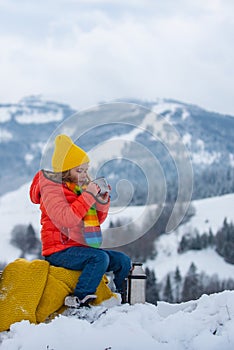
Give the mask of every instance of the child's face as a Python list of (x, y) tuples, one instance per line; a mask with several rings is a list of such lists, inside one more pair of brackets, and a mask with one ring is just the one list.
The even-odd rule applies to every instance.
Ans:
[(72, 182), (76, 183), (80, 186), (82, 186), (86, 182), (88, 178), (87, 174), (89, 165), (88, 163), (85, 163), (81, 165), (70, 170), (70, 175)]

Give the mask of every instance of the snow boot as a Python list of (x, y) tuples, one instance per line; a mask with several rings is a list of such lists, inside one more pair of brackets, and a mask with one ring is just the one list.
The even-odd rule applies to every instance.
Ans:
[(90, 306), (88, 305), (97, 298), (97, 296), (92, 294), (91, 295), (87, 295), (82, 299), (81, 300), (76, 296), (74, 296), (70, 295), (66, 297), (64, 301), (64, 305), (69, 307), (72, 308), (78, 308), (86, 306)]

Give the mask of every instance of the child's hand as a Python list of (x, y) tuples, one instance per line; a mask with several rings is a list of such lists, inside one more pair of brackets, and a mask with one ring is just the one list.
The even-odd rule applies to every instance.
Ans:
[(99, 196), (99, 197), (97, 198), (102, 200), (100, 201), (107, 202), (109, 198), (109, 193), (107, 192), (104, 194)]
[(104, 202), (104, 203), (108, 202), (110, 194), (111, 188), (111, 187), (112, 186), (108, 185), (109, 189), (109, 192), (107, 192), (101, 195), (99, 195), (98, 199)]
[(95, 196), (97, 196), (100, 191), (100, 187), (96, 184), (92, 182), (91, 182), (87, 185), (86, 190), (88, 192), (89, 192)]

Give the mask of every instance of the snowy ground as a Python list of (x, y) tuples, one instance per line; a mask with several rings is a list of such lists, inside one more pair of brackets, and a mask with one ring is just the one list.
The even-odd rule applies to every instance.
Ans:
[(73, 350), (140, 350), (144, 349), (151, 350), (199, 350), (203, 349), (210, 350), (234, 350), (234, 292), (226, 291), (212, 296), (203, 295), (199, 300), (178, 304), (170, 304), (160, 301), (157, 307), (151, 304), (143, 304), (115, 306), (93, 323), (71, 317), (59, 316), (50, 323), (35, 325), (25, 321), (12, 325), (9, 332), (0, 333), (0, 346), (1, 350)]
[(192, 233), (195, 229), (201, 234), (208, 233), (210, 228), (215, 236), (218, 230), (218, 229), (222, 227), (224, 219), (227, 218), (228, 222), (234, 222), (234, 213), (233, 209), (234, 199), (234, 194), (228, 194), (220, 197), (215, 197), (194, 201), (193, 206), (195, 209), (195, 214), (190, 221), (185, 224), (180, 226), (173, 232), (160, 236), (156, 242), (157, 256), (154, 260), (149, 260), (145, 263), (149, 268), (154, 270), (158, 281), (160, 281), (171, 271), (175, 271), (176, 267), (179, 267), (182, 277), (186, 274), (192, 262), (196, 265), (199, 273), (203, 271), (210, 276), (216, 274), (222, 279), (234, 278), (234, 265), (225, 262), (223, 258), (215, 252), (215, 250), (210, 248), (199, 251), (191, 250), (179, 255), (177, 251), (178, 245), (183, 235), (187, 233)]
[[(50, 323), (46, 324), (34, 325), (24, 321), (12, 325), (9, 332), (0, 333), (0, 350), (62, 350), (66, 349), (99, 350), (162, 350), (202, 350), (234, 350), (234, 292), (226, 291), (225, 292), (209, 296), (203, 295), (199, 300), (178, 304), (170, 304), (163, 302), (159, 302), (157, 307), (150, 304), (125, 305), (114, 307), (92, 324), (84, 320), (80, 320), (73, 317), (59, 316)], [(180, 267), (182, 274), (186, 272), (192, 260), (200, 270), (204, 270), (209, 274), (218, 273), (222, 278), (233, 277), (234, 273), (234, 265), (228, 264), (211, 249), (198, 252), (189, 251), (181, 255), (177, 255), (177, 243), (186, 231), (196, 228), (202, 233), (212, 229), (214, 233), (221, 227), (225, 217), (234, 222), (234, 214), (233, 210), (234, 194), (192, 202), (197, 212), (190, 222), (178, 228), (177, 230), (163, 236), (157, 241), (158, 255), (154, 261), (148, 261), (147, 265), (155, 270), (158, 281), (170, 271), (175, 271), (176, 265)], [(1, 261), (10, 262), (19, 256), (19, 251), (9, 244), (11, 230), (17, 224), (32, 224), (39, 233), (40, 225), (39, 221), (40, 215), (38, 207), (30, 203), (28, 195), (29, 184), (25, 184), (18, 191), (7, 194), (0, 198), (0, 211), (2, 232), (0, 238), (0, 245)], [(115, 207), (113, 213), (107, 220), (106, 225), (108, 225), (108, 220), (115, 218), (128, 218), (134, 215), (139, 215), (142, 211), (141, 207), (131, 207), (120, 211)]]

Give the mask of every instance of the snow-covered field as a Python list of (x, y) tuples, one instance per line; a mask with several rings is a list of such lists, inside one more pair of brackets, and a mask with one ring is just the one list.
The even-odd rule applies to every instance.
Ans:
[[(111, 308), (94, 323), (72, 317), (58, 316), (51, 323), (35, 325), (25, 321), (12, 325), (9, 332), (1, 332), (0, 337), (0, 350), (62, 350), (66, 349), (99, 350), (152, 350), (156, 349), (169, 350), (201, 349), (212, 350), (234, 350), (234, 291), (226, 291), (211, 296), (203, 295), (199, 300), (178, 304), (170, 304), (160, 301), (157, 306), (150, 304), (122, 305)], [(197, 227), (200, 233), (207, 232), (211, 228), (214, 233), (221, 227), (225, 217), (230, 221), (234, 221), (233, 205), (234, 199), (234, 193), (221, 197), (211, 198), (193, 202), (196, 211), (190, 222), (180, 226), (177, 230), (160, 237), (157, 242), (158, 257), (153, 261), (148, 261), (146, 265), (154, 269), (158, 280), (162, 279), (170, 271), (174, 271), (178, 265), (182, 274), (186, 273), (192, 260), (200, 270), (204, 270), (209, 274), (217, 273), (223, 278), (234, 276), (234, 265), (228, 264), (211, 249), (196, 252), (190, 251), (181, 255), (177, 255), (177, 245), (183, 234)], [(19, 251), (10, 245), (10, 233), (15, 225), (32, 223), (35, 229), (39, 232), (40, 228), (40, 213), (38, 207), (30, 203), (29, 196), (29, 183), (19, 189), (0, 198), (0, 211), (2, 231), (0, 237), (0, 251), (1, 261), (10, 262), (19, 256)], [(116, 208), (112, 209), (105, 225), (120, 218), (134, 218), (134, 214), (140, 216), (144, 207), (130, 207), (124, 209)]]
[(79, 349), (86, 350), (140, 350), (144, 349), (151, 350), (199, 350), (203, 349), (210, 350), (234, 350), (234, 292), (226, 291), (212, 296), (203, 295), (199, 300), (178, 304), (170, 304), (163, 302), (159, 302), (157, 307), (151, 304), (143, 304), (115, 306), (93, 323), (71, 317), (59, 316), (50, 323), (37, 325), (31, 324), (27, 321), (22, 321), (11, 326), (10, 332), (0, 332), (0, 346), (1, 350), (73, 350)]

